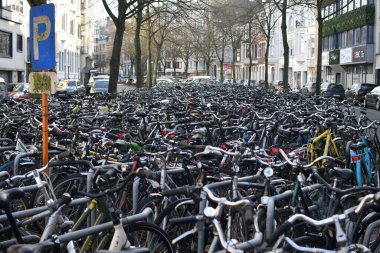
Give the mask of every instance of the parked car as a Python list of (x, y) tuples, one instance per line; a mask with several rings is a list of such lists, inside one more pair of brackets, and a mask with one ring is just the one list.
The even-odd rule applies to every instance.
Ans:
[(321, 93), (322, 95), (324, 91), (325, 93), (328, 87), (331, 83), (329, 82), (325, 82), (321, 84)]
[(377, 87), (372, 90), (373, 91), (368, 92), (365, 96), (364, 103), (364, 107), (368, 108), (369, 107), (373, 107), (377, 110), (380, 110), (380, 86)]
[(4, 100), (5, 98), (6, 100), (7, 94), (7, 86), (4, 79), (0, 77), (0, 101)]
[(8, 84), (8, 88), (9, 87), (13, 88), (9, 91), (8, 89), (8, 93), (7, 95), (8, 99), (19, 101), (20, 100), (24, 100), (29, 98), (29, 84), (27, 83), (11, 83), (13, 84)]
[(314, 96), (316, 93), (316, 83), (306, 83), (302, 89), (301, 88), (301, 93), (308, 96)]
[(109, 79), (103, 79), (101, 80), (96, 80), (93, 85), (90, 92), (91, 94), (98, 93), (108, 93), (109, 81)]
[(92, 88), (93, 85), (96, 80), (98, 80), (109, 79), (110, 77), (109, 75), (105, 75), (101, 74), (103, 75), (97, 75), (90, 78), (89, 81), (88, 85), (89, 89)]
[(60, 81), (57, 87), (56, 94), (57, 96), (62, 97), (69, 97), (75, 95), (80, 95), (84, 96), (85, 94), (85, 87), (81, 84), (79, 80), (70, 79), (68, 80), (64, 80)]
[(176, 83), (171, 79), (167, 78), (158, 78), (156, 81), (156, 85), (168, 85)]
[(346, 91), (346, 94), (345, 92), (346, 99), (352, 99), (356, 105), (357, 102), (362, 103), (364, 102), (365, 95), (369, 92), (373, 90), (376, 86), (375, 84), (363, 83), (357, 83), (359, 84), (354, 84), (351, 89)]
[(189, 78), (188, 78), (186, 82), (185, 83), (202, 84), (207, 84), (211, 83), (208, 81), (214, 80), (214, 78), (210, 76), (194, 76)]
[(321, 92), (322, 96), (329, 98), (334, 98), (342, 100), (346, 99), (345, 98), (345, 91), (342, 84), (331, 83), (329, 84), (328, 84), (326, 89), (322, 89), (322, 86), (321, 88)]

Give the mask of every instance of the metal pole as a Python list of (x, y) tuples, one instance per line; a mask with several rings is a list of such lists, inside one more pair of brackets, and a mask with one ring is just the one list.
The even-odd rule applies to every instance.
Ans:
[[(48, 117), (48, 94), (44, 93), (42, 95), (42, 154), (43, 166), (47, 165), (48, 163)], [(47, 170), (45, 172), (48, 176), (48, 170)]]

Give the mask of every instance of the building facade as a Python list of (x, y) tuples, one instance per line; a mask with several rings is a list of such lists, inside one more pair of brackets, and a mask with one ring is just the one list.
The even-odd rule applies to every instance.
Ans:
[(375, 77), (376, 81), (375, 79), (377, 85), (380, 85), (380, 2), (376, 0), (375, 5), (375, 25), (376, 29), (375, 34), (375, 46), (376, 54), (375, 58), (376, 66), (375, 72), (376, 70)]
[(94, 38), (93, 40), (94, 26), (94, 1), (88, 0), (81, 0), (81, 21), (80, 38), (81, 42), (80, 53), (80, 69), (81, 73), (80, 80), (84, 83), (88, 83), (90, 76), (90, 72), (93, 67), (93, 60)]
[(56, 5), (56, 47), (57, 59), (56, 68), (58, 80), (67, 79), (81, 79), (81, 41), (82, 17), (81, 19), (82, 10), (81, 0), (71, 0), (63, 1), (56, 0), (50, 1)]
[(26, 39), (25, 35), (26, 23), (24, 23), (24, 5), (23, 0), (0, 0), (0, 77), (4, 79), (7, 82), (23, 82), (26, 78), (26, 70), (25, 57), (27, 48), (26, 47)]
[(323, 36), (323, 53), (322, 57), (323, 73), (322, 77), (324, 81), (342, 83), (345, 89), (351, 88), (354, 83), (375, 83), (375, 38), (374, 34), (375, 26), (375, 9), (374, 0), (356, 0), (352, 1), (342, 0), (338, 0), (333, 3), (324, 7), (324, 12), (323, 14), (325, 18)]

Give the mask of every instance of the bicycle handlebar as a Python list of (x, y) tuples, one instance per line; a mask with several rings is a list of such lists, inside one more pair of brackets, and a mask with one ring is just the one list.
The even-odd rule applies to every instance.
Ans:
[(247, 204), (251, 203), (250, 202), (250, 201), (246, 199), (235, 201), (230, 201), (225, 198), (220, 198), (214, 195), (211, 190), (206, 187), (208, 186), (206, 186), (201, 189), (207, 194), (207, 195), (209, 199), (213, 201), (218, 203), (222, 203), (224, 205), (232, 207), (239, 206)]

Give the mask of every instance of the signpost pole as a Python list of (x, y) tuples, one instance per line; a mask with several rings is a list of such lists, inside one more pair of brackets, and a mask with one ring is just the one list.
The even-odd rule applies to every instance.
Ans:
[[(43, 166), (46, 166), (48, 163), (49, 158), (48, 157), (48, 142), (49, 144), (48, 137), (48, 95), (47, 93), (43, 93), (42, 96), (42, 156)], [(45, 172), (48, 176), (48, 169), (46, 169)]]
[[(47, 69), (55, 69), (55, 46), (55, 8), (54, 4), (45, 4), (32, 7), (30, 11), (30, 33), (31, 49), (31, 56), (32, 70), (37, 71), (48, 72)], [(49, 160), (48, 153), (48, 92), (52, 93), (52, 77), (47, 72), (40, 75), (36, 74), (36, 81), (33, 77), (33, 89), (42, 94), (42, 165), (46, 166)], [(44, 172), (48, 175), (48, 169)]]

